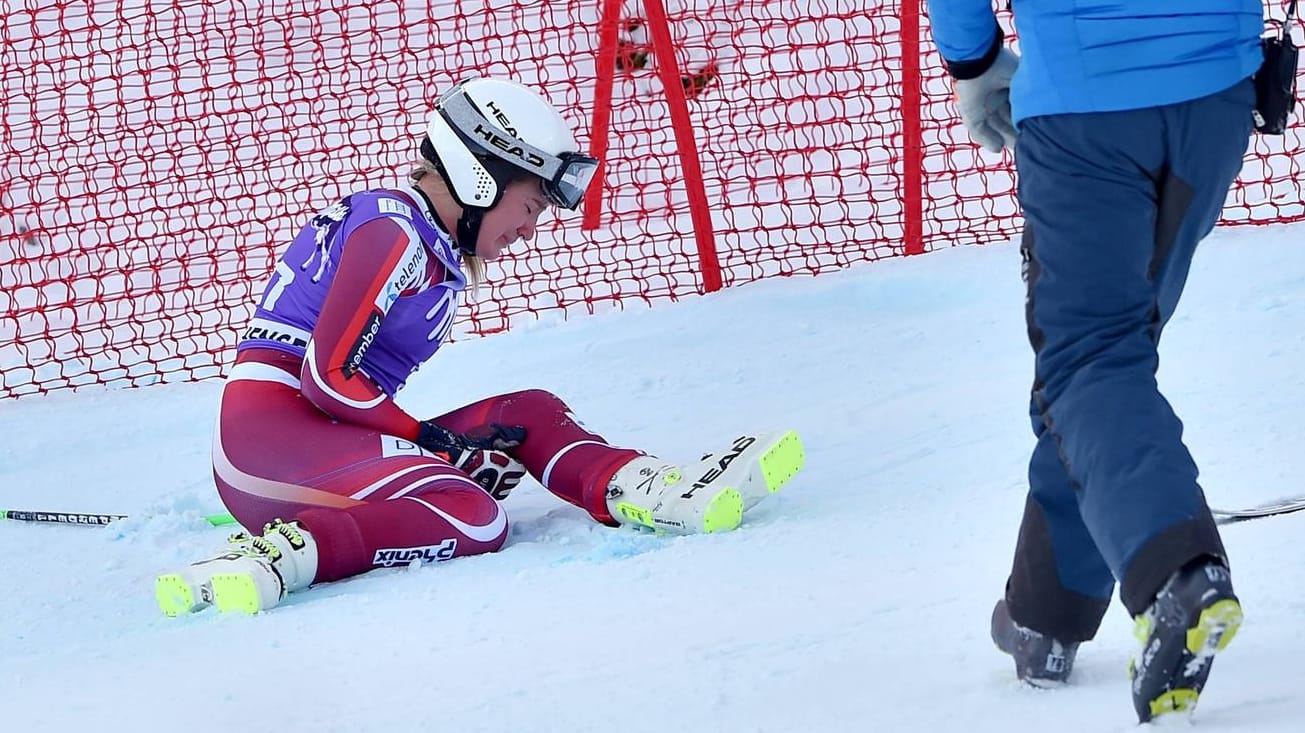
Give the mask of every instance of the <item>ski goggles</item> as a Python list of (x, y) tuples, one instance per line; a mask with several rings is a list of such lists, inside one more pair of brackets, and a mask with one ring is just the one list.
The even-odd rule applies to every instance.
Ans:
[(589, 185), (597, 171), (599, 161), (594, 158), (576, 153), (566, 152), (557, 157), (558, 165), (550, 177), (541, 176), (545, 193), (549, 200), (555, 205), (573, 210), (577, 208), (582, 200)]
[(545, 194), (552, 204), (574, 210), (578, 207), (600, 164), (597, 159), (574, 152), (564, 152), (558, 155), (551, 154), (489, 123), (465, 94), (453, 93), (440, 100), (439, 108), (447, 123), (464, 141), (484, 153), (492, 155), (539, 177), (542, 181)]

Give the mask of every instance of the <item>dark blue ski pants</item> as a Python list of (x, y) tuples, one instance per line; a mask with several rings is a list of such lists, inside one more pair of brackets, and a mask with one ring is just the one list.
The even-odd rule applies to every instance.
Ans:
[(1015, 622), (1067, 642), (1093, 638), (1118, 580), (1123, 603), (1134, 616), (1146, 608), (1172, 572), (1203, 555), (1227, 558), (1197, 479), (1197, 466), (1182, 440), (1182, 424), (1157, 387), (1158, 345), (1163, 327), (1176, 309), (1197, 244), (1211, 231), (1242, 162), (1252, 129), (1253, 87), (1248, 80), (1217, 94), (1178, 104), (1129, 111), (1045, 116), (1023, 120), (1016, 148), (1018, 193), (1026, 221), (1022, 245), (1027, 286), (1026, 319), (1036, 365), (1030, 412), (1037, 441), (1029, 466), (1030, 488), (1006, 596)]

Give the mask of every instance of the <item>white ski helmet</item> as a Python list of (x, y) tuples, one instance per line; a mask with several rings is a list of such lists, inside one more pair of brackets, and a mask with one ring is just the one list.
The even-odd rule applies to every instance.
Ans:
[(516, 82), (501, 79), (479, 78), (459, 83), (437, 101), (421, 145), (421, 155), (434, 164), (463, 210), (458, 223), (456, 237), (460, 250), (473, 255), (483, 213), (498, 204), (506, 185), (523, 171), (539, 177), (550, 203), (570, 209), (577, 208), (597, 168), (598, 160), (579, 154), (572, 132), (558, 111), (539, 94)]

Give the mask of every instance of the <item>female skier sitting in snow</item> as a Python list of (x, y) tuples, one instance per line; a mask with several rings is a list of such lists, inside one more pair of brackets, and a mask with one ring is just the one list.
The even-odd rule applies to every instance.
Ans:
[(392, 397), (416, 368), (434, 355), (449, 332), (467, 276), (519, 239), (531, 239), (540, 216), (550, 205), (576, 209), (599, 163), (579, 153), (571, 132), (559, 113), (538, 94), (512, 81), (478, 79), (460, 84), (439, 99), (421, 144), (421, 162), (406, 188), (356, 191), (311, 219), (283, 254), (242, 339), (222, 397), (213, 447), (214, 477), (222, 501), (244, 528), (262, 528), (262, 534), (237, 533), (217, 555), (156, 580), (156, 597), (163, 613), (175, 616), (209, 606), (253, 613), (273, 607), (291, 591), (414, 560), (433, 561), (499, 550), (508, 534), (507, 517), (498, 504), (527, 472), (553, 494), (585, 510), (599, 523), (686, 534), (732, 530), (744, 511), (798, 472), (804, 456), (796, 433), (740, 436), (724, 451), (682, 468), (632, 449), (618, 448), (580, 426), (560, 399), (542, 389), (493, 397), (423, 421), (399, 409)]

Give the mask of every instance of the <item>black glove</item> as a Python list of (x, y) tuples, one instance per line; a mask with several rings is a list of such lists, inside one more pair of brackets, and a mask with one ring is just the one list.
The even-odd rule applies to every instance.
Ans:
[(455, 433), (427, 421), (422, 423), (417, 443), (423, 448), (447, 456), (450, 463), (463, 471), (497, 500), (503, 501), (527, 474), (525, 468), (505, 450), (516, 447), (526, 438), (525, 427), (493, 424), (486, 429), (467, 434)]
[(456, 465), (462, 461), (467, 453), (477, 450), (494, 450), (501, 451), (519, 446), (526, 437), (526, 429), (521, 426), (507, 426), (495, 424), (464, 434), (451, 431), (436, 424), (431, 419), (421, 422), (416, 443), (424, 449), (447, 456), (449, 462)]

